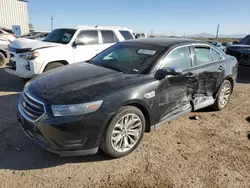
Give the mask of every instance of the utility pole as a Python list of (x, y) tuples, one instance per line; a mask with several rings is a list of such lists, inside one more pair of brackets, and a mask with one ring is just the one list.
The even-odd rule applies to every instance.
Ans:
[(151, 36), (153, 39), (153, 33), (154, 35), (153, 30), (153, 29), (151, 29)]
[(218, 38), (219, 31), (220, 25), (218, 24), (217, 26), (216, 39)]
[(51, 17), (51, 32), (53, 29), (53, 21), (54, 17), (52, 15)]

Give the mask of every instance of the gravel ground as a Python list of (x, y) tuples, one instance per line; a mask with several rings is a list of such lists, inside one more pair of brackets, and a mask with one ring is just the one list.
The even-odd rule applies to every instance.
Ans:
[[(43, 187), (116, 187), (210, 187), (249, 187), (250, 183), (250, 98), (250, 68), (240, 67), (239, 74), (238, 83), (232, 96), (231, 101), (227, 108), (219, 112), (215, 112), (209, 108), (196, 112), (185, 115), (163, 126), (156, 131), (146, 134), (138, 149), (131, 154), (123, 158), (111, 160), (101, 152), (93, 156), (78, 157), (70, 158), (62, 158), (56, 155), (48, 153), (33, 145), (24, 134), (16, 121), (16, 108), (18, 96), (25, 83), (16, 77), (8, 75), (0, 68), (0, 102), (1, 106), (0, 111), (0, 187)], [(200, 120), (193, 120), (189, 118), (195, 115), (199, 116)]]

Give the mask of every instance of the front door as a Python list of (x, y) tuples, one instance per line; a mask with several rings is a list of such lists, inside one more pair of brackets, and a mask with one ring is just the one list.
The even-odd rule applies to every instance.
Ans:
[(183, 73), (180, 75), (173, 76), (169, 76), (159, 81), (159, 85), (155, 92), (155, 104), (153, 110), (158, 113), (154, 113), (156, 122), (159, 122), (185, 111), (191, 110), (191, 106), (190, 102), (194, 93), (197, 88), (197, 76), (196, 71), (192, 70), (191, 55), (190, 48), (188, 45), (183, 47), (179, 47), (171, 51), (163, 60), (161, 67), (169, 67), (173, 68), (182, 69)]
[(77, 37), (79, 39), (85, 43), (83, 45), (79, 45), (73, 46), (74, 61), (75, 63), (89, 60), (90, 59), (102, 51), (101, 46), (102, 48), (102, 44), (100, 44), (100, 38), (97, 30), (84, 30), (79, 33)]

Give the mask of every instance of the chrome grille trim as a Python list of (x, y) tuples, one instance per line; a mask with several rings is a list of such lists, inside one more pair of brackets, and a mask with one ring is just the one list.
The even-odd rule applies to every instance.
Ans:
[[(46, 109), (44, 103), (43, 103), (35, 98), (33, 97), (24, 90), (21, 94), (18, 104), (18, 110), (25, 119), (31, 122), (36, 122), (42, 118), (46, 113)], [(38, 114), (34, 113), (33, 115), (31, 111), (30, 113), (28, 107), (26, 110), (22, 103), (24, 101), (31, 106), (37, 110), (39, 114), (39, 111), (42, 113), (38, 118), (33, 118), (32, 120), (32, 116), (38, 116)], [(30, 102), (30, 100), (40, 104), (43, 108), (43, 111), (42, 111), (38, 110), (41, 109), (37, 105)]]

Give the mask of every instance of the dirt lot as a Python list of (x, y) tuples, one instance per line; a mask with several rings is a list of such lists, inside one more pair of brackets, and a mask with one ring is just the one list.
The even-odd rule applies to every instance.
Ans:
[[(0, 68), (0, 102), (1, 106), (0, 111), (0, 187), (43, 187), (152, 187), (250, 187), (250, 99), (250, 68), (241, 67), (239, 71), (238, 85), (237, 84), (229, 106), (224, 110), (220, 112), (215, 112), (209, 108), (194, 113), (188, 114), (169, 123), (150, 134), (146, 134), (139, 148), (134, 152), (128, 156), (120, 159), (110, 160), (101, 151), (97, 155), (84, 157), (70, 158), (62, 158), (44, 151), (32, 144), (22, 131), (16, 120), (16, 108), (18, 96), (25, 83), (18, 78), (8, 75)], [(201, 120), (192, 120), (188, 118), (194, 115), (198, 115)]]

